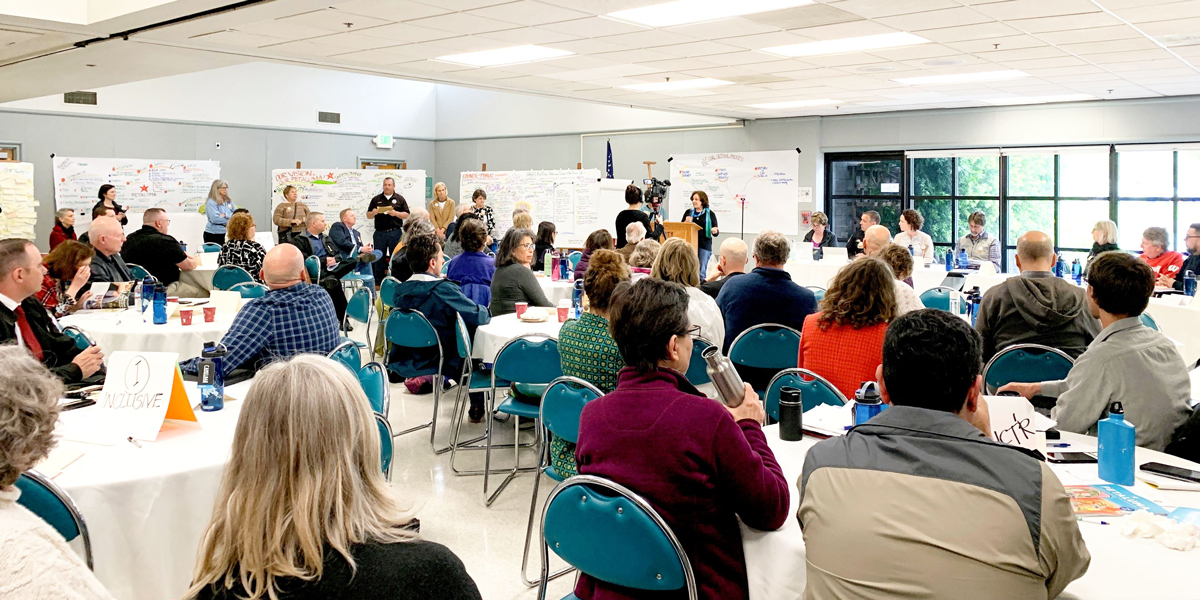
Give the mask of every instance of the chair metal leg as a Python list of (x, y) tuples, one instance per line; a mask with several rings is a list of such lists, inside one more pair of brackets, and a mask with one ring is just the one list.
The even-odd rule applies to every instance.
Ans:
[[(513, 418), (514, 428), (514, 465), (512, 469), (507, 471), (506, 477), (492, 493), (488, 494), (488, 483), (490, 464), (492, 424), (489, 420), (488, 433), (488, 449), (485, 461), (484, 486), (484, 493), (486, 501), (486, 506), (490, 506), (498, 497), (504, 489), (520, 472), (537, 471), (539, 467), (520, 469), (520, 453), (519, 434), (520, 418)], [(542, 447), (541, 440), (540, 424), (535, 424), (535, 447), (540, 451)]]
[[(549, 448), (549, 442), (543, 445), (542, 460), (538, 470), (535, 474), (535, 480), (531, 500), (530, 511), (527, 526), (527, 530), (524, 543), (521, 570), (521, 579), (525, 586), (529, 588), (537, 587), (540, 580), (530, 580), (527, 575), (527, 567), (529, 555), (529, 547), (534, 527), (534, 521), (538, 504), (538, 492), (541, 479), (550, 463)], [(548, 576), (549, 581), (576, 570), (569, 566)], [(540, 427), (543, 439), (548, 439), (548, 434)]]

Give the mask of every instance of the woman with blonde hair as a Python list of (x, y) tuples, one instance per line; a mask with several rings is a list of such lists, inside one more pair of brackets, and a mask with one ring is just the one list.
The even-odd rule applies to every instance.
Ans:
[(689, 243), (680, 238), (669, 238), (663, 243), (651, 268), (651, 278), (682, 284), (689, 298), (688, 307), (688, 316), (692, 325), (701, 328), (697, 334), (718, 347), (723, 346), (725, 336), (724, 319), (714, 299), (700, 290), (699, 265), (697, 254)]
[(925, 308), (910, 282), (914, 266), (914, 260), (906, 248), (900, 245), (892, 243), (880, 250), (875, 256), (889, 266), (895, 276), (894, 288), (896, 296), (896, 312), (894, 316), (898, 317), (910, 312)]
[(253, 277), (256, 282), (262, 282), (261, 277), (262, 266), (266, 251), (254, 238), (255, 234), (255, 223), (252, 216), (248, 213), (237, 213), (229, 220), (228, 227), (227, 240), (218, 256), (218, 266), (230, 265), (239, 267), (245, 270)]
[(810, 218), (812, 229), (807, 232), (803, 239), (803, 243), (812, 243), (814, 248), (819, 247), (837, 247), (838, 241), (833, 232), (828, 230), (828, 218), (825, 213), (819, 211), (813, 213)]
[(447, 187), (444, 182), (437, 182), (434, 186), (433, 190), (435, 197), (430, 202), (428, 210), (431, 222), (434, 224), (437, 235), (445, 240), (447, 228), (456, 220), (455, 209), (455, 202), (448, 197)]
[(655, 240), (649, 239), (645, 239), (637, 244), (634, 251), (630, 256), (629, 263), (634, 272), (643, 272), (648, 275), (651, 268), (661, 249), (661, 244)]
[(204, 243), (222, 244), (225, 242), (226, 226), (237, 207), (229, 197), (228, 192), (228, 185), (226, 181), (217, 179), (212, 183), (205, 204), (205, 215), (207, 219), (203, 235)]
[(849, 263), (838, 272), (818, 306), (819, 311), (806, 317), (803, 325), (797, 366), (814, 372), (828, 380), (849, 399), (862, 382), (876, 380), (876, 368), (881, 364), (883, 341), (888, 323), (896, 316), (895, 276), (890, 266), (873, 256)]
[(1094, 243), (1086, 259), (1086, 263), (1084, 269), (1084, 275), (1086, 276), (1090, 264), (1095, 257), (1104, 252), (1108, 251), (1121, 250), (1117, 244), (1118, 234), (1117, 225), (1112, 220), (1100, 220), (1094, 226), (1092, 232)]
[(481, 596), (459, 559), (442, 545), (420, 540), (407, 527), (410, 521), (394, 500), (380, 468), (381, 447), (378, 426), (357, 378), (338, 363), (318, 355), (300, 355), (288, 361), (272, 364), (258, 373), (244, 401), (233, 439), (233, 445), (211, 520), (202, 540), (192, 585), (184, 597), (205, 600), (320, 598), (477, 599)]

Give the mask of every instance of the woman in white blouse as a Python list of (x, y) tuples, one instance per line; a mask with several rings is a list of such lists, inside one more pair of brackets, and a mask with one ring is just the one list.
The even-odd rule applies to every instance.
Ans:
[(22, 492), (14, 485), (20, 475), (43, 460), (55, 444), (53, 432), (59, 413), (58, 401), (64, 391), (61, 382), (25, 349), (15, 345), (0, 346), (0, 406), (0, 597), (33, 600), (69, 598), (82, 600), (101, 599), (112, 600), (111, 596), (59, 533), (43, 520), (17, 502)]
[(894, 243), (888, 245), (873, 256), (890, 266), (896, 279), (895, 283), (896, 317), (900, 317), (908, 312), (925, 308), (918, 295), (909, 281), (913, 270), (914, 261), (907, 248)]
[(699, 262), (697, 254), (690, 244), (679, 238), (669, 238), (662, 245), (652, 266), (650, 277), (680, 284), (684, 286), (689, 297), (688, 314), (691, 324), (700, 328), (699, 335), (720, 348), (723, 344), (725, 333), (723, 317), (714, 299), (699, 289)]
[(899, 222), (901, 232), (895, 236), (894, 243), (908, 250), (911, 245), (912, 255), (923, 259), (923, 264), (931, 264), (934, 258), (934, 246), (931, 236), (921, 230), (925, 219), (917, 210), (907, 209), (902, 212)]

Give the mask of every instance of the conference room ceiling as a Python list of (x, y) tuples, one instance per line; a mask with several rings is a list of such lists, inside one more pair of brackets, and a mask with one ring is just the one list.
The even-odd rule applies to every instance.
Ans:
[[(207, 57), (214, 66), (265, 59), (462, 85), (738, 118), (759, 118), (1031, 103), (1060, 100), (1136, 98), (1200, 94), (1200, 0), (823, 0), (803, 6), (695, 24), (650, 28), (602, 16), (614, 12), (658, 3), (651, 0), (278, 0), (240, 3), (242, 7), (132, 33), (136, 56), (152, 65), (157, 54), (172, 56), (170, 69), (193, 68)], [(904, 32), (929, 41), (906, 47), (788, 58), (762, 50), (769, 47)], [(444, 56), (528, 44), (572, 53), (563, 57), (514, 65), (478, 68), (436, 59)], [(69, 32), (27, 28), (0, 29), (0, 60), (21, 55), (16, 47), (53, 46), (47, 34), (74, 41)], [(999, 80), (949, 83), (899, 82), (894, 80), (1015, 70), (1025, 75)], [(730, 82), (714, 87), (640, 91), (625, 86), (706, 79)], [(181, 17), (205, 3), (180, 1), (156, 8), (158, 18), (174, 7)], [(748, 105), (786, 102), (816, 105), (757, 109)], [(74, 60), (68, 51), (55, 57), (58, 62)], [(208, 2), (209, 9), (229, 2)]]

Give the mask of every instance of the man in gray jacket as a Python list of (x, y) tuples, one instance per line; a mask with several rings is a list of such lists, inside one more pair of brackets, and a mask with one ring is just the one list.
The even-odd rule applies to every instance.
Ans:
[(1000, 350), (1018, 343), (1036, 343), (1061, 350), (1077, 359), (1100, 331), (1099, 321), (1090, 314), (1083, 289), (1066, 280), (1053, 276), (1052, 269), (1057, 259), (1052, 238), (1040, 231), (1030, 231), (1018, 239), (1016, 262), (1021, 273), (988, 290), (983, 297), (976, 320), (976, 327), (983, 340), (983, 358), (985, 362)]
[(1154, 271), (1143, 259), (1121, 252), (1106, 252), (1091, 262), (1087, 300), (1091, 313), (1099, 319), (1103, 329), (1076, 362), (1065, 380), (1006, 384), (997, 391), (1014, 391), (1028, 398), (1038, 395), (1059, 398), (1051, 415), (1060, 430), (1095, 435), (1098, 421), (1105, 418), (1112, 401), (1121, 401), (1125, 409), (1125, 419), (1136, 426), (1136, 445), (1162, 451), (1190, 414), (1190, 381), (1186, 366), (1171, 340), (1141, 323), (1140, 316), (1146, 307), (1155, 285)]

